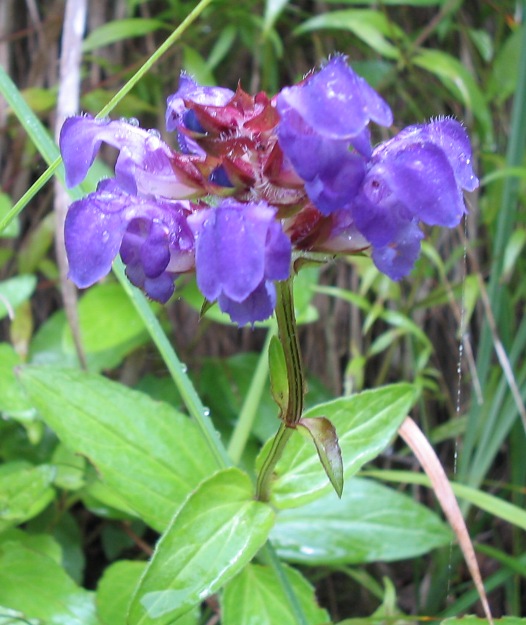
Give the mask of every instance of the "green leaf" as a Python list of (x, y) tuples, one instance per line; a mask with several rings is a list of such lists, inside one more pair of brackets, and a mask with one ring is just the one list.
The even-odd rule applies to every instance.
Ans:
[[(331, 421), (337, 432), (342, 455), (344, 479), (347, 479), (356, 472), (368, 461), (374, 458), (389, 444), (411, 407), (415, 399), (415, 388), (408, 384), (398, 384), (363, 392), (353, 396), (340, 398), (330, 402), (316, 406), (305, 413), (305, 417), (317, 417), (323, 415)], [(276, 467), (276, 475), (272, 489), (272, 502), (279, 508), (287, 508), (301, 505), (324, 495), (330, 488), (326, 475), (320, 464), (318, 456), (309, 441), (298, 435), (294, 435), (288, 443), (283, 455)], [(258, 457), (258, 467), (267, 454), (269, 442), (267, 443)]]
[(289, 389), (285, 358), (282, 344), (277, 336), (272, 336), (269, 348), (269, 371), (272, 397), (279, 407), (280, 411), (280, 417), (285, 414), (289, 399)]
[(347, 482), (341, 501), (331, 493), (302, 507), (280, 511), (274, 528), (271, 534), (271, 539), (279, 555), (287, 560), (310, 565), (355, 564), (376, 561), (390, 561), (411, 558), (451, 542), (451, 533), (445, 523), (429, 509), (415, 502), (408, 496), (370, 480), (354, 478)]
[(4, 606), (0, 606), (0, 625), (41, 625), (41, 621), (37, 619), (29, 619), (25, 617), (23, 613), (17, 610), (13, 610)]
[(279, 16), (289, 2), (289, 0), (266, 0), (265, 4), (265, 8), (263, 24), (263, 38), (265, 38), (268, 33), (274, 25)]
[(0, 543), (0, 604), (23, 613), (24, 617), (41, 619), (48, 625), (100, 625), (95, 613), (93, 594), (77, 586), (54, 560), (17, 542)]
[[(106, 568), (103, 575), (98, 584), (96, 598), (97, 612), (101, 621), (105, 625), (126, 625), (127, 621), (126, 616), (128, 612), (130, 602), (136, 587), (147, 566), (146, 562), (122, 560), (113, 564)], [(194, 610), (173, 621), (174, 625), (198, 625), (198, 614)]]
[(96, 595), (97, 612), (101, 621), (106, 625), (126, 625), (126, 616), (132, 596), (141, 576), (147, 566), (147, 562), (129, 561), (119, 561), (106, 568), (102, 577), (98, 583)]
[(167, 625), (217, 590), (247, 565), (267, 539), (274, 520), (274, 512), (269, 505), (254, 500), (253, 486), (248, 476), (239, 470), (232, 468), (221, 471), (200, 485), (189, 497), (177, 512), (170, 526), (159, 542), (153, 557), (132, 602), (128, 621), (129, 625)]
[(0, 414), (22, 421), (31, 421), (37, 412), (27, 398), (18, 380), (15, 375), (15, 368), (21, 364), (21, 359), (11, 346), (6, 343), (0, 343)]
[[(19, 236), (20, 230), (20, 224), (18, 219), (15, 219), (9, 223), (9, 224), (4, 230), (0, 232), (0, 238), (15, 238)], [(0, 220), (7, 216), (10, 210), (12, 209), (12, 205), (10, 197), (5, 193), (0, 192)]]
[(303, 428), (308, 432), (314, 443), (323, 467), (339, 498), (341, 497), (344, 483), (343, 478), (343, 466), (341, 453), (335, 428), (329, 420), (324, 417), (309, 418), (305, 417), (298, 422), (298, 427)]
[(492, 71), (488, 84), (488, 95), (490, 100), (495, 99), (497, 103), (501, 104), (514, 93), (517, 87), (521, 47), (523, 44), (523, 34), (519, 28), (508, 37), (504, 44), (500, 49), (493, 64)]
[(161, 21), (156, 19), (134, 18), (127, 18), (129, 19), (116, 20), (106, 23), (92, 31), (86, 38), (83, 43), (82, 49), (84, 53), (92, 51), (109, 44), (135, 37), (140, 37), (160, 29), (171, 30), (168, 25)]
[[(222, 608), (222, 625), (245, 625), (249, 624), (258, 625), (297, 625), (296, 617), (291, 608), (282, 586), (274, 571), (266, 566), (250, 564), (226, 586), (221, 600)], [(314, 589), (304, 577), (297, 571), (287, 566), (283, 566), (284, 571), (306, 618), (306, 625), (320, 625), (328, 623), (330, 619), (328, 613), (317, 605)]]
[(192, 47), (185, 45), (183, 48), (183, 66), (186, 72), (190, 74), (195, 79), (198, 84), (205, 85), (216, 85), (216, 81), (210, 68), (205, 60), (199, 52)]
[[(78, 308), (79, 322), (82, 340), (90, 370), (95, 372), (116, 367), (130, 351), (147, 342), (148, 336), (144, 323), (118, 282), (94, 285), (80, 300)], [(46, 322), (35, 337), (31, 346), (32, 361), (36, 364), (46, 363), (64, 366), (78, 366), (78, 361), (69, 325), (66, 319), (64, 311), (59, 311)]]
[(472, 74), (460, 61), (449, 54), (439, 50), (423, 49), (413, 59), (414, 64), (436, 75), (454, 96), (469, 109), (473, 112), (483, 132), (485, 142), (490, 145), (493, 143), (493, 127), (492, 118), (483, 94)]
[(39, 514), (54, 498), (54, 491), (51, 486), (55, 473), (55, 468), (47, 464), (34, 467), (24, 462), (10, 462), (0, 466), (0, 531), (21, 523)]
[(21, 546), (30, 550), (37, 552), (50, 558), (58, 564), (61, 564), (62, 558), (62, 550), (60, 544), (49, 534), (37, 534), (29, 533), (17, 528), (12, 528), (0, 534), (0, 552), (2, 543), (15, 542)]
[(348, 30), (384, 57), (395, 60), (400, 58), (400, 51), (388, 39), (394, 37), (400, 40), (404, 38), (404, 33), (399, 27), (388, 19), (383, 12), (372, 10), (349, 9), (324, 13), (308, 20), (294, 30), (295, 35), (325, 29)]
[(97, 375), (49, 368), (27, 367), (20, 372), (22, 382), (45, 421), (69, 448), (85, 456), (94, 464), (105, 483), (112, 489), (147, 523), (157, 530), (164, 530), (178, 506), (200, 481), (210, 475), (217, 466), (195, 424), (186, 417), (169, 406)]
[(13, 312), (15, 308), (25, 301), (30, 298), (36, 286), (36, 277), (32, 275), (20, 275), (10, 279), (0, 282), (0, 320)]

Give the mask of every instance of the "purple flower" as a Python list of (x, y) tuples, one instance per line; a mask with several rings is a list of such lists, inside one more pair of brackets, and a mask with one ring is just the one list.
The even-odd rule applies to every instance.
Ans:
[(399, 279), (410, 271), (420, 251), (420, 241), (423, 236), (417, 223), (450, 227), (457, 226), (466, 210), (462, 190), (473, 191), (479, 184), (471, 165), (471, 149), (469, 139), (463, 127), (453, 119), (441, 119), (427, 124), (408, 127), (392, 139), (378, 146), (374, 151), (359, 193), (352, 202), (351, 210), (355, 226), (373, 246), (373, 259), (380, 270), (394, 279)]
[(188, 221), (196, 236), (196, 265), (197, 283), (200, 290), (209, 301), (217, 301), (221, 310), (229, 314), (233, 321), (241, 325), (263, 320), (272, 315), (275, 305), (276, 295), (273, 280), (284, 280), (289, 277), (291, 257), (291, 244), (275, 217), (276, 209), (263, 202), (240, 203), (232, 199), (225, 199), (217, 207), (196, 211)]
[(71, 205), (66, 217), (65, 228), (65, 242), (70, 268), (70, 278), (81, 288), (88, 287), (103, 277), (110, 271), (113, 260), (119, 252), (126, 267), (127, 274), (131, 282), (145, 291), (150, 298), (165, 303), (173, 293), (175, 279), (180, 273), (192, 270), (194, 263), (194, 236), (186, 221), (190, 210), (189, 202), (177, 202), (163, 201), (131, 195), (122, 190), (112, 179), (100, 183), (97, 191)]
[(310, 199), (325, 216), (348, 206), (358, 189), (365, 172), (364, 158), (370, 157), (372, 151), (368, 126), (371, 120), (385, 126), (392, 125), (392, 112), (381, 97), (360, 77), (348, 66), (344, 56), (335, 56), (318, 73), (310, 76), (302, 83), (282, 90), (277, 97), (277, 107), (280, 117), (277, 133), (280, 146), (298, 174), (305, 182), (305, 189)]
[(193, 197), (201, 193), (197, 185), (192, 184), (190, 179), (174, 169), (175, 155), (169, 147), (160, 139), (158, 131), (146, 131), (127, 121), (111, 121), (107, 119), (95, 119), (90, 116), (75, 116), (67, 119), (62, 127), (60, 137), (60, 147), (65, 166), (67, 187), (72, 187), (82, 182), (94, 161), (103, 141), (120, 150), (115, 167), (115, 178), (117, 183), (130, 194), (153, 194), (173, 199), (183, 199)]

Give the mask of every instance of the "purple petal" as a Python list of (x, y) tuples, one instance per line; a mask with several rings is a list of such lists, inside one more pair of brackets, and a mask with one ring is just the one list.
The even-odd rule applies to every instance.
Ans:
[(305, 182), (305, 188), (313, 204), (325, 215), (348, 206), (357, 192), (365, 174), (364, 160), (357, 154), (350, 152), (348, 142), (328, 139), (316, 133), (306, 125), (296, 111), (288, 111), (278, 129), (278, 137), (281, 146), (297, 173)]
[(103, 277), (110, 271), (112, 263), (118, 252), (127, 224), (122, 218), (121, 211), (124, 207), (121, 199), (108, 192), (96, 192), (71, 205), (67, 214), (65, 224), (65, 243), (69, 264), (69, 277), (80, 288), (88, 287)]
[(375, 149), (375, 158), (385, 158), (392, 153), (396, 153), (408, 148), (413, 144), (426, 143), (432, 143), (442, 150), (452, 169), (458, 186), (468, 191), (472, 191), (478, 187), (479, 181), (474, 173), (472, 165), (472, 152), (469, 138), (465, 129), (459, 122), (450, 118), (444, 118), (425, 124), (420, 124), (407, 127), (390, 140), (382, 144)]
[(377, 165), (374, 165), (367, 175), (364, 187), (372, 189), (375, 185), (386, 185), (399, 202), (403, 204), (411, 216), (428, 224), (452, 227), (457, 226), (465, 212), (463, 196), (457, 184), (452, 167), (443, 150), (432, 143), (414, 143), (395, 153)]
[(246, 299), (240, 302), (235, 301), (223, 295), (219, 297), (218, 302), (220, 309), (224, 312), (230, 315), (231, 319), (240, 326), (250, 324), (267, 319), (272, 315), (276, 304), (276, 291), (273, 283), (269, 281), (262, 281), (256, 288)]
[[(185, 104), (185, 100), (203, 105), (216, 106), (222, 106), (228, 103), (234, 95), (234, 92), (229, 89), (220, 87), (199, 86), (187, 73), (182, 72), (180, 77), (179, 88), (176, 92), (167, 98), (166, 127), (168, 131), (172, 131), (177, 130), (178, 126), (183, 123), (183, 118), (188, 109)], [(199, 127), (190, 129), (199, 131)], [(192, 122), (189, 122), (188, 127), (192, 126)]]
[(378, 248), (373, 248), (372, 257), (374, 262), (378, 269), (394, 280), (398, 280), (409, 274), (413, 267), (420, 253), (420, 242), (423, 237), (423, 234), (414, 222), (408, 222), (405, 229), (399, 236), (398, 240), (391, 245)]
[(232, 315), (233, 320), (243, 324), (267, 318), (273, 311), (274, 288), (271, 284), (264, 286), (267, 281), (287, 279), (290, 272), (291, 250), (290, 239), (283, 233), (281, 225), (275, 218), (276, 209), (263, 202), (243, 204), (231, 199), (225, 199), (215, 208), (201, 210), (193, 214), (188, 221), (196, 236), (196, 270), (198, 287), (206, 298), (211, 301), (218, 300), (221, 308)]
[(428, 135), (433, 142), (443, 149), (453, 169), (459, 185), (467, 191), (473, 191), (478, 187), (479, 181), (474, 173), (472, 165), (472, 153), (470, 141), (467, 133), (464, 127), (454, 119), (448, 118), (432, 121), (427, 125)]
[(288, 109), (296, 110), (307, 124), (313, 128), (320, 134), (329, 138), (350, 140), (360, 134), (371, 119), (382, 125), (388, 126), (392, 124), (392, 113), (385, 101), (360, 77), (348, 66), (344, 56), (337, 56), (332, 59), (316, 74), (310, 77), (302, 84), (283, 89), (277, 97), (277, 109), (282, 118)]
[(61, 129), (60, 146), (66, 173), (66, 184), (70, 187), (77, 185), (84, 179), (98, 152), (103, 141), (120, 150), (115, 168), (116, 180), (123, 189), (132, 194), (155, 194), (174, 199), (181, 199), (195, 196), (197, 189), (179, 179), (172, 165), (172, 151), (159, 137), (157, 131), (147, 131), (125, 121), (97, 120), (87, 115), (68, 118)]
[(72, 204), (66, 217), (65, 230), (66, 249), (70, 266), (70, 277), (80, 288), (89, 286), (107, 274), (116, 255), (120, 251), (131, 281), (135, 284), (144, 288), (151, 297), (163, 301), (168, 290), (168, 278), (173, 283), (176, 273), (190, 269), (193, 265), (193, 235), (185, 220), (190, 206), (183, 202), (171, 203), (126, 194), (112, 181), (104, 181), (99, 186), (98, 190), (85, 198)]

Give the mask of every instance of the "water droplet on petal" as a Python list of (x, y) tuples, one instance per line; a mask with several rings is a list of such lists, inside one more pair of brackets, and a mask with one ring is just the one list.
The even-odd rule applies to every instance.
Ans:
[(106, 229), (102, 234), (102, 241), (103, 243), (107, 243), (110, 237), (110, 235), (108, 231)]

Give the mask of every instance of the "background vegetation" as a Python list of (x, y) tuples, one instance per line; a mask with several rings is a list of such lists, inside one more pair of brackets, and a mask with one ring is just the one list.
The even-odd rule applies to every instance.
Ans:
[[(523, 2), (483, 0), (343, 1), (280, 0), (254, 1), (215, 0), (119, 103), (111, 116), (139, 117), (142, 126), (163, 129), (165, 98), (175, 90), (183, 67), (203, 83), (274, 92), (296, 80), (336, 50), (347, 54), (352, 64), (388, 101), (400, 126), (447, 114), (463, 120), (472, 138), (481, 187), (468, 198), (470, 212), (457, 232), (429, 232), (423, 255), (410, 279), (396, 285), (380, 275), (365, 258), (353, 258), (304, 274), (298, 293), (302, 321), (301, 338), (312, 403), (397, 381), (413, 382), (423, 391), (412, 415), (428, 435), (453, 481), (468, 488), (458, 490), (495, 616), (520, 615), (526, 610), (524, 536), (526, 389), (525, 246), (526, 43)], [(102, 573), (121, 559), (143, 561), (156, 543), (155, 525), (123, 512), (86, 461), (68, 448), (42, 420), (14, 377), (13, 368), (23, 363), (59, 365), (73, 371), (86, 368), (186, 410), (142, 321), (119, 283), (112, 278), (80, 295), (78, 312), (82, 341), (81, 356), (69, 326), (75, 305), (65, 307), (63, 296), (71, 292), (60, 273), (60, 244), (55, 248), (57, 201), (52, 184), (42, 188), (0, 235), (0, 412), (0, 606), (0, 623), (10, 623), (16, 610), (43, 623), (55, 623), (56, 613), (34, 610), (26, 592), (34, 582), (19, 555), (11, 562), (8, 542), (44, 552), (65, 569), (71, 588), (98, 589), (102, 622), (111, 625), (125, 622), (109, 608), (115, 597), (99, 589)], [(419, 556), (383, 546), (411, 543), (411, 534), (399, 537), (388, 523), (372, 536), (362, 533), (340, 558), (282, 557), (298, 564), (333, 621), (369, 615), (382, 606), (375, 620), (400, 613), (440, 618), (478, 611), (471, 581), (446, 532), (444, 540), (425, 540)], [(164, 309), (154, 309), (168, 338), (184, 363), (224, 439), (228, 441), (256, 368), (265, 337), (264, 329), (239, 330), (209, 317), (199, 321), (191, 283)], [(197, 1), (90, 0), (82, 56), (81, 110), (97, 114), (194, 7)], [(54, 134), (64, 13), (64, 1), (2, 0), (0, 7), (0, 63), (38, 119)], [(12, 213), (12, 207), (46, 168), (31, 131), (32, 118), (0, 98), (0, 220)], [(415, 460), (397, 441), (363, 473), (397, 485), (415, 501), (436, 508), (432, 493), (414, 478)], [(275, 408), (265, 392), (258, 404), (258, 416), (242, 454), (249, 470), (259, 447), (276, 430)], [(221, 620), (217, 602), (212, 598), (192, 622)], [(444, 536), (434, 516), (418, 518), (417, 525)], [(222, 602), (224, 618), (231, 617), (234, 590)], [(373, 507), (372, 492), (353, 507)], [(80, 614), (70, 622), (87, 623)]]

